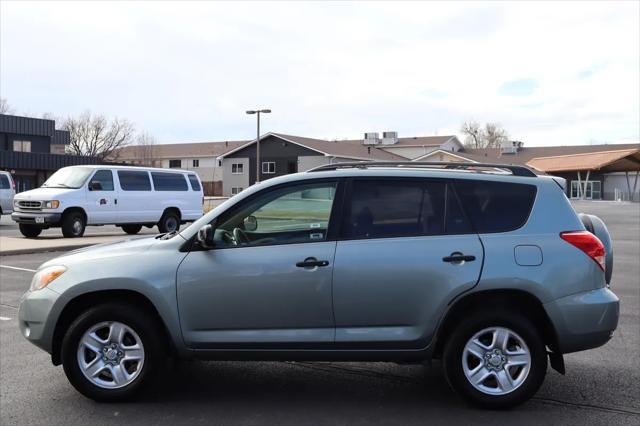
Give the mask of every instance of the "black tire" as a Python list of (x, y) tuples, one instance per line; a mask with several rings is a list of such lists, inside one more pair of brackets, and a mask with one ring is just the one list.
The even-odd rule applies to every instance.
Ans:
[(72, 211), (64, 214), (62, 221), (62, 233), (64, 237), (69, 238), (75, 238), (82, 237), (85, 231), (86, 226), (86, 222), (84, 216), (81, 212), (77, 211)]
[(19, 229), (22, 235), (28, 238), (35, 238), (40, 235), (41, 231), (42, 233), (42, 228), (36, 225), (24, 224), (20, 223), (22, 224), (19, 224)]
[[(85, 396), (99, 402), (112, 402), (129, 400), (139, 396), (143, 389), (153, 381), (158, 369), (166, 361), (166, 344), (163, 340), (161, 327), (150, 313), (135, 306), (127, 304), (108, 303), (91, 308), (84, 312), (70, 325), (63, 339), (61, 357), (65, 373), (68, 379), (75, 388)], [(140, 371), (131, 383), (119, 388), (107, 389), (89, 381), (81, 370), (78, 359), (78, 347), (83, 334), (92, 327), (102, 322), (113, 322), (114, 320), (126, 325), (136, 332), (141, 341), (144, 352), (144, 361)]]
[(125, 233), (132, 235), (139, 233), (142, 228), (142, 225), (137, 224), (133, 224), (131, 225), (123, 225), (122, 228)]
[(178, 213), (174, 210), (167, 210), (163, 215), (158, 223), (158, 228), (161, 233), (165, 233), (174, 231), (178, 231), (180, 228), (180, 218)]
[[(547, 367), (547, 356), (544, 343), (537, 329), (527, 318), (516, 312), (505, 310), (498, 309), (491, 311), (477, 311), (461, 320), (445, 344), (443, 362), (446, 378), (452, 388), (469, 402), (482, 408), (491, 409), (507, 409), (523, 403), (532, 397), (538, 390), (545, 378)], [(531, 362), (528, 374), (521, 384), (509, 393), (498, 395), (493, 395), (476, 389), (466, 377), (463, 367), (463, 356), (465, 345), (475, 334), (491, 327), (501, 327), (506, 328), (518, 334), (524, 341), (529, 350)], [(489, 383), (493, 379), (489, 378)]]

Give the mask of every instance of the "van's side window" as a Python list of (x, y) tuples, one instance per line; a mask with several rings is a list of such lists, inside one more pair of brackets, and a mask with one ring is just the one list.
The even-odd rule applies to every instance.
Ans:
[(447, 227), (454, 228), (453, 224), (457, 224), (458, 228), (464, 227), (463, 217), (459, 216), (454, 221), (452, 225), (447, 224), (445, 216), (445, 203), (447, 192), (447, 184), (443, 182), (437, 182), (408, 179), (396, 180), (357, 180), (353, 182), (351, 200), (348, 204), (342, 230), (343, 238), (354, 239), (416, 236), (433, 235), (442, 235), (450, 232)]
[(200, 191), (201, 189), (201, 187), (197, 177), (194, 175), (189, 174), (188, 176), (191, 187), (193, 191)]
[(11, 187), (10, 183), (6, 175), (0, 174), (0, 189), (10, 189)]
[(118, 170), (118, 176), (119, 180), (121, 189), (125, 191), (151, 191), (151, 184), (148, 173), (145, 171), (130, 171)]
[(178, 173), (152, 172), (151, 174), (152, 176), (154, 187), (156, 191), (187, 191), (188, 189), (186, 181), (183, 175)]
[[(90, 184), (100, 189), (96, 190), (107, 191), (114, 191), (113, 175), (111, 170), (98, 170), (94, 175), (90, 181)], [(101, 186), (97, 187), (94, 183), (97, 183)]]

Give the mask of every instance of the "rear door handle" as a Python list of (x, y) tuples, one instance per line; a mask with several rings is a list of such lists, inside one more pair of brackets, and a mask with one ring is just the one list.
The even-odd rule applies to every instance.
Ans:
[(463, 253), (459, 252), (455, 252), (448, 256), (442, 258), (443, 262), (454, 263), (458, 263), (474, 261), (476, 257), (472, 255), (464, 255)]
[(318, 260), (315, 258), (311, 257), (306, 259), (303, 261), (295, 263), (297, 267), (307, 268), (314, 267), (324, 267), (329, 265), (329, 261), (325, 260)]

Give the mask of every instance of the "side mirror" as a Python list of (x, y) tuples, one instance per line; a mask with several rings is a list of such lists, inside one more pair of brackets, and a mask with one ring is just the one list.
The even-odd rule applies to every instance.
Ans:
[(198, 230), (197, 236), (196, 238), (201, 247), (207, 249), (213, 248), (215, 244), (214, 241), (214, 231), (212, 225), (208, 224)]
[(100, 181), (91, 181), (89, 185), (89, 190), (92, 191), (100, 191), (103, 189)]
[(246, 217), (243, 221), (244, 230), (251, 232), (255, 231), (256, 230), (258, 226), (258, 222), (256, 217), (252, 215)]

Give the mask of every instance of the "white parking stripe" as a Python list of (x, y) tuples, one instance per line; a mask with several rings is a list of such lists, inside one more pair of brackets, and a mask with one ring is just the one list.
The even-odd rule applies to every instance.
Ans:
[(31, 272), (35, 272), (36, 270), (24, 268), (10, 266), (4, 265), (0, 265), (0, 268), (4, 268), (9, 269), (22, 271)]
[(0, 320), (3, 321), (8, 321), (12, 319), (8, 317), (7, 317), (0, 316)]

